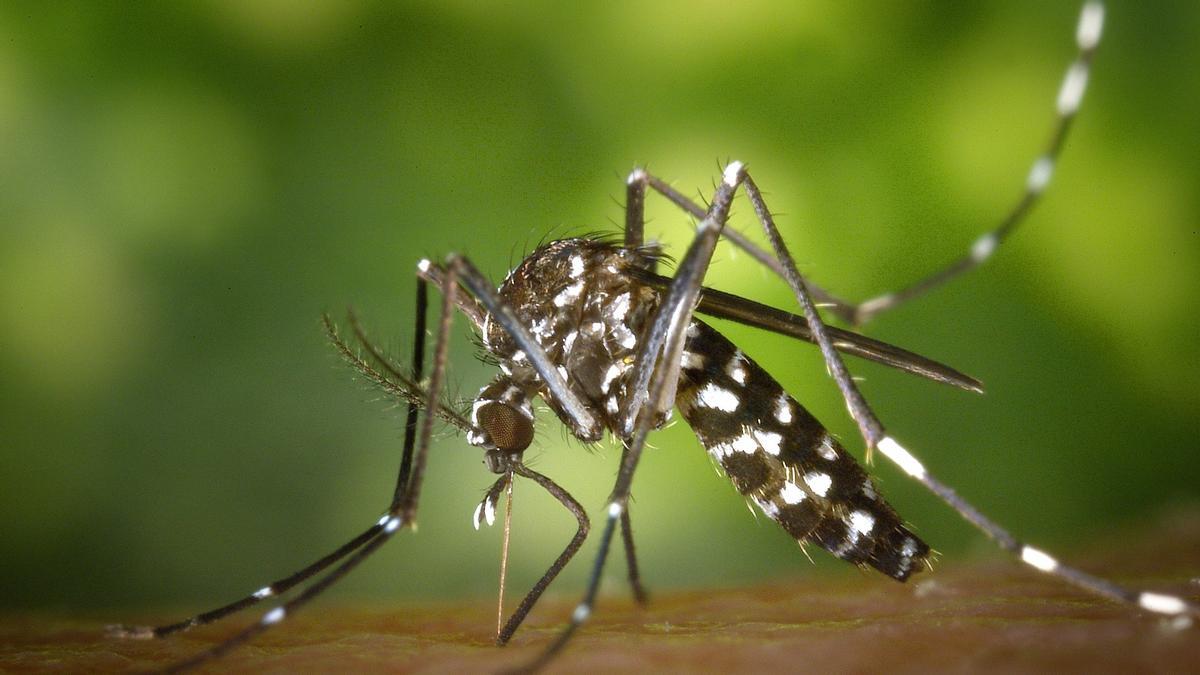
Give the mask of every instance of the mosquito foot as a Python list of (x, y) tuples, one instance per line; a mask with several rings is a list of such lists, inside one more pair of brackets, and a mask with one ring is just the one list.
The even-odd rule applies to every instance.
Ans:
[(133, 626), (122, 624), (113, 624), (106, 626), (106, 635), (111, 638), (122, 639), (145, 640), (153, 639), (155, 636), (154, 628), (150, 626)]

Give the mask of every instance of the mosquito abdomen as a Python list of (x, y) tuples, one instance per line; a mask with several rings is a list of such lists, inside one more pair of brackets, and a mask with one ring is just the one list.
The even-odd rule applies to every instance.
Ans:
[(696, 319), (688, 329), (676, 402), (684, 417), (736, 488), (801, 543), (811, 541), (845, 561), (870, 566), (901, 582), (919, 569), (930, 548), (904, 526), (896, 511), (880, 496), (871, 478), (813, 416), (785, 392), (779, 383), (720, 333)]

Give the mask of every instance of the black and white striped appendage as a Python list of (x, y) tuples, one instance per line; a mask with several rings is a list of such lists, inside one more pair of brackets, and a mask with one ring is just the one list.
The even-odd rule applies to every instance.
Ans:
[[(1086, 91), (1092, 57), (1101, 37), (1104, 19), (1104, 6), (1098, 2), (1088, 2), (1082, 9), (1076, 31), (1076, 39), (1079, 55), (1066, 71), (1056, 99), (1056, 109), (1060, 129), (1056, 131), (1048, 148), (1032, 164), (1025, 183), (1025, 195), (1021, 203), (1027, 207), (1044, 192), (1052, 178), (1065, 127), (1074, 117), (1079, 109)], [(1014, 223), (1006, 222), (998, 229), (979, 237), (971, 247), (969, 257), (976, 265), (985, 261), (993, 254)]]
[[(376, 546), (399, 530), (403, 523), (403, 519), (399, 516), (389, 513), (381, 517), (376, 526), (381, 528), (381, 538), (376, 542)], [(259, 626), (265, 628), (281, 622), (286, 618), (290, 604), (297, 602), (300, 598), (289, 603), (278, 606), (266, 612), (259, 620)], [(260, 600), (271, 597), (276, 594), (271, 587), (267, 586), (254, 593), (253, 597)]]
[(996, 228), (978, 237), (970, 247), (967, 253), (949, 266), (902, 290), (870, 298), (853, 307), (842, 301), (835, 302), (843, 306), (840, 314), (858, 324), (864, 323), (874, 317), (930, 290), (987, 261), (1020, 223), (1043, 194), (1051, 181), (1068, 129), (1080, 108), (1086, 90), (1093, 58), (1102, 34), (1105, 10), (1101, 2), (1087, 2), (1082, 9), (1075, 35), (1078, 54), (1065, 73), (1055, 101), (1056, 124), (1048, 142), (1029, 169), (1022, 193), (1010, 211)]
[(1181, 597), (1146, 591), (1132, 591), (1105, 580), (1064, 565), (1048, 553), (1032, 546), (1017, 541), (1012, 535), (960, 498), (951, 490), (931, 476), (922, 463), (891, 436), (881, 439), (876, 448), (910, 476), (940, 496), (957, 511), (991, 537), (1003, 548), (1018, 556), (1022, 562), (1041, 572), (1057, 576), (1071, 583), (1117, 601), (1134, 604), (1148, 611), (1174, 617), (1181, 620), (1176, 627), (1187, 627), (1193, 622), (1188, 614), (1196, 614), (1196, 608)]
[[(1032, 164), (1025, 183), (1025, 195), (1021, 202), (1027, 206), (1044, 192), (1052, 178), (1065, 127), (1074, 117), (1079, 109), (1086, 91), (1092, 57), (1101, 37), (1104, 19), (1104, 6), (1098, 2), (1089, 2), (1083, 7), (1076, 31), (1076, 39), (1079, 55), (1066, 71), (1056, 99), (1056, 110), (1060, 128), (1053, 136), (1050, 145)], [(1005, 222), (999, 229), (979, 237), (971, 247), (969, 257), (976, 265), (990, 258), (1007, 233), (1015, 223)]]

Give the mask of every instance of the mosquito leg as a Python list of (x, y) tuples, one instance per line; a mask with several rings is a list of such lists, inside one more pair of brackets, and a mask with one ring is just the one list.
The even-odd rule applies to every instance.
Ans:
[(629, 248), (640, 248), (644, 242), (644, 211), (646, 188), (649, 176), (644, 169), (636, 168), (629, 175), (626, 182), (626, 214), (624, 236), (624, 247)]
[(515, 463), (512, 467), (515, 474), (531, 479), (536, 482), (559, 501), (569, 511), (574, 515), (578, 523), (577, 531), (567, 546), (528, 593), (506, 623), (497, 638), (497, 645), (505, 645), (523, 621), (549, 585), (576, 554), (586, 538), (590, 528), (588, 516), (581, 505), (568, 493), (549, 478), (526, 467), (519, 463)]
[[(1083, 98), (1092, 61), (1102, 33), (1104, 10), (1101, 2), (1093, 1), (1084, 5), (1076, 30), (1077, 56), (1066, 72), (1056, 100), (1056, 122), (1047, 144), (1032, 165), (1022, 194), (998, 226), (975, 240), (969, 252), (940, 270), (902, 290), (855, 303), (834, 296), (811, 282), (807, 282), (809, 293), (841, 319), (855, 325), (861, 325), (878, 315), (927, 292), (975, 268), (990, 258), (998, 247), (1027, 216), (1048, 185), (1065, 140)], [(698, 219), (705, 217), (705, 209), (663, 181), (638, 169), (629, 179), (641, 172), (639, 180)], [(786, 275), (784, 268), (770, 253), (758, 247), (734, 229), (727, 229), (723, 235), (756, 260), (782, 277)]]
[[(456, 302), (458, 309), (468, 317), (476, 328), (482, 332), (486, 329), (486, 321), (487, 311), (472, 297), (466, 293), (456, 294)], [(418, 277), (427, 281), (440, 288), (444, 282), (444, 270), (438, 265), (423, 259), (418, 265)]]
[(164, 672), (175, 673), (187, 671), (223, 655), (280, 622), (288, 615), (301, 607), (345, 575), (386, 542), (403, 523), (399, 516), (390, 516), (380, 527), (379, 532), (344, 562), (329, 573), (312, 584), (291, 600), (265, 613), (260, 620), (211, 648), (167, 668)]
[[(416, 303), (411, 372), (410, 378), (404, 377), (367, 336), (353, 311), (347, 313), (353, 331), (359, 342), (376, 362), (395, 376), (416, 383), (421, 382), (424, 363), (424, 352), (426, 333), (426, 320), (428, 301), (427, 281), (418, 275), (416, 290)], [(403, 489), (408, 485), (412, 462), (412, 452), (418, 427), (418, 418), (419, 408), (416, 401), (409, 399), (407, 407), (405, 425), (403, 452), (392, 505), (394, 507), (400, 499)]]
[(918, 460), (888, 435), (870, 407), (862, 396), (832, 343), (827, 330), (806, 290), (803, 278), (797, 270), (758, 188), (748, 174), (743, 175), (743, 185), (749, 200), (787, 274), (787, 279), (801, 307), (831, 373), (869, 449), (876, 448), (909, 475), (939, 497), (964, 518), (989, 536), (1002, 548), (1036, 569), (1056, 576), (1071, 584), (1105, 597), (1138, 606), (1150, 611), (1171, 615), (1200, 615), (1200, 607), (1181, 598), (1155, 593), (1130, 590), (1060, 563), (1045, 552), (1022, 543), (959, 496), (949, 487), (932, 476)]
[[(425, 407), (426, 412), (438, 409), (447, 363), (451, 327), (453, 322), (458, 284), (458, 272), (452, 267), (447, 270), (441, 287), (442, 302)], [(435, 415), (427, 413), (422, 417), (416, 441), (416, 450), (413, 456), (409, 481), (402, 494), (398, 494), (393, 511), (399, 515), (402, 523), (413, 524), (415, 520), (435, 419)], [(418, 325), (423, 329), (424, 323), (418, 320)]]
[(108, 634), (113, 637), (140, 639), (161, 638), (179, 632), (211, 623), (267, 599), (284, 593), (356, 550), (381, 532), (385, 524), (386, 517), (333, 552), (289, 576), (277, 580), (242, 598), (223, 606), (188, 618), (179, 622), (155, 627), (143, 626), (114, 625), (107, 628)]
[[(638, 182), (644, 183), (680, 208), (698, 219), (706, 218), (707, 211), (693, 200), (676, 190), (666, 182), (640, 169), (635, 169), (630, 177), (631, 185), (636, 175)], [(781, 277), (785, 275), (784, 268), (772, 254), (759, 247), (733, 228), (724, 228), (722, 236), (747, 253), (754, 259)], [(810, 282), (808, 286), (812, 295), (838, 317), (848, 322), (853, 321), (857, 305), (833, 295)]]
[(1019, 558), (1023, 562), (1040, 571), (1057, 577), (1075, 586), (1115, 601), (1138, 606), (1148, 611), (1171, 616), (1185, 616), (1200, 617), (1200, 606), (1181, 597), (1147, 591), (1133, 590), (1060, 563), (1046, 552), (1023, 543), (958, 495), (954, 490), (931, 475), (917, 459), (890, 436), (885, 436), (877, 446), (881, 453), (897, 464), (902, 470), (940, 498), (954, 510), (996, 542), (999, 547)]
[[(650, 599), (642, 582), (638, 564), (630, 517), (628, 509), (623, 509), (621, 514), (620, 521), (621, 532), (626, 560), (628, 580), (636, 602), (640, 605), (646, 605)], [(628, 448), (623, 448), (622, 457), (623, 464), (628, 453)]]
[[(386, 515), (381, 521), (329, 554), (289, 576), (276, 580), (253, 593), (221, 607), (190, 617), (182, 621), (157, 627), (141, 626), (110, 626), (110, 633), (118, 636), (146, 638), (161, 637), (213, 622), (272, 597), (283, 594), (359, 548), (381, 532), (387, 521)], [(410, 400), (403, 456), (391, 509), (395, 507), (399, 496), (408, 481), (408, 474), (415, 431), (417, 409)], [(423, 281), (418, 284), (417, 319), (417, 332), (414, 345), (414, 380), (419, 381), (423, 361), (424, 329), (427, 300), (427, 292)], [(357, 325), (357, 321), (353, 321), (357, 334), (377, 360), (382, 360), (382, 355), (365, 339)]]
[[(423, 374), (428, 298), (427, 281), (418, 275), (416, 290), (415, 326), (413, 333), (413, 347), (411, 367), (411, 380), (420, 383)], [(412, 453), (418, 428), (418, 417), (419, 409), (415, 401), (409, 400), (406, 413), (403, 453), (393, 499), (393, 508), (400, 500), (403, 492), (408, 485), (412, 467)], [(392, 371), (390, 363), (367, 338), (355, 316), (351, 313), (350, 317), (353, 329), (360, 342), (377, 362)]]
[(646, 605), (649, 601), (649, 595), (642, 583), (635, 548), (630, 517), (627, 510), (623, 510), (620, 519), (621, 533), (625, 551), (629, 582), (636, 602), (640, 605)]
[[(374, 526), (341, 548), (288, 579), (298, 583), (349, 554), (341, 564), (306, 588), (292, 599), (265, 613), (259, 621), (212, 647), (168, 668), (168, 673), (188, 670), (220, 656), (283, 620), (288, 614), (297, 610), (348, 573), (375, 551), (403, 526), (414, 522), (419, 501), (419, 493), (435, 418), (434, 414), (425, 414), (419, 426), (415, 454), (411, 446), (404, 447), (404, 456), (412, 458), (408, 483), (400, 486), (389, 510)], [(451, 268), (446, 275), (433, 365), (424, 408), (429, 411), (437, 410), (445, 369), (457, 284), (455, 271)], [(272, 585), (257, 591), (241, 608), (285, 590)], [(135, 637), (150, 637), (133, 631)], [(418, 319), (418, 325), (424, 328), (423, 320)]]
[[(741, 162), (732, 162), (726, 170), (726, 177), (716, 190), (710, 207), (698, 229), (698, 233), (687, 250), (649, 328), (643, 336), (634, 365), (631, 390), (633, 394), (622, 406), (620, 435), (627, 439), (634, 435), (634, 428), (645, 404), (650, 401), (654, 413), (663, 414), (673, 406), (675, 389), (686, 326), (699, 299), (702, 281), (726, 222), (730, 205), (738, 183), (728, 179), (741, 174)], [(653, 397), (649, 397), (651, 380), (660, 361), (668, 373), (662, 378), (664, 385)], [(627, 461), (635, 465), (642, 449), (630, 446), (621, 467), (627, 466)]]
[(805, 281), (798, 271), (793, 259), (785, 245), (759, 190), (751, 177), (743, 171), (742, 178), (746, 194), (784, 270), (784, 277), (801, 307), (813, 337), (823, 355), (826, 365), (842, 393), (852, 418), (856, 423), (869, 448), (874, 448), (885, 435), (882, 426), (860, 393), (832, 342), (828, 329), (820, 317), (809, 293)]
[(1092, 60), (1101, 37), (1104, 17), (1104, 6), (1096, 0), (1084, 4), (1076, 29), (1077, 56), (1067, 70), (1057, 96), (1055, 125), (1048, 141), (1030, 168), (1022, 194), (997, 227), (977, 238), (967, 253), (940, 270), (901, 290), (871, 298), (859, 304), (854, 312), (853, 323), (863, 324), (875, 316), (923, 294), (973, 269), (988, 260), (1009, 235), (1022, 223), (1048, 186), (1067, 135), (1084, 96)]

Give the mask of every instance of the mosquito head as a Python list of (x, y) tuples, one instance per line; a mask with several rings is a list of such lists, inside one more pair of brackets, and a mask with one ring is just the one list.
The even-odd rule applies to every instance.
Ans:
[[(483, 443), (478, 444), (488, 450), (488, 454), (513, 455), (519, 457), (532, 441), (534, 432), (533, 421), (518, 405), (502, 401), (487, 401), (476, 407), (474, 416)], [(493, 464), (489, 458), (488, 463)]]
[(534, 434), (534, 420), (528, 395), (519, 387), (515, 386), (506, 376), (500, 376), (480, 391), (472, 407), (472, 429), (467, 438), (471, 444), (486, 450), (485, 463), (492, 472), (504, 473), (513, 461), (519, 461), (525, 449), (531, 444)]

